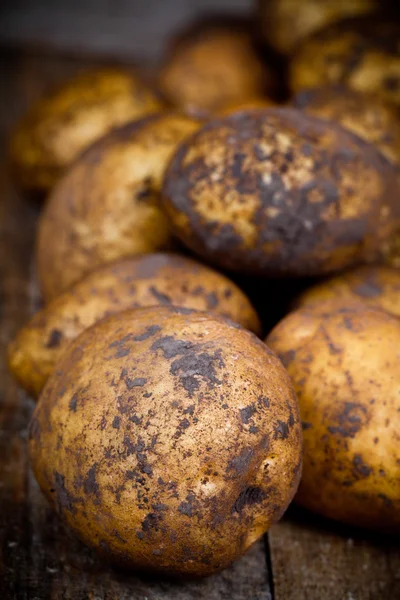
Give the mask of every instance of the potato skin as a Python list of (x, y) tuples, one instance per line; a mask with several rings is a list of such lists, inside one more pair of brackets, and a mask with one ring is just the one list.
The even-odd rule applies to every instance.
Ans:
[(176, 146), (199, 126), (199, 122), (181, 115), (165, 113), (148, 117), (140, 121), (130, 123), (111, 132), (87, 151), (52, 191), (39, 223), (37, 246), (37, 263), (39, 280), (44, 298), (49, 301), (100, 265), (125, 257), (151, 252), (168, 247), (171, 243), (171, 233), (165, 216), (159, 206), (160, 184), (167, 164)]
[(376, 10), (378, 4), (377, 0), (334, 0), (326, 2), (319, 0), (298, 0), (291, 2), (284, 0), (259, 0), (261, 29), (267, 41), (278, 51), (288, 55), (295, 47), (298, 42), (313, 32), (330, 24), (352, 15), (363, 14)]
[(183, 143), (176, 152), (166, 173), (163, 189), (163, 202), (177, 236), (190, 248), (216, 265), (245, 273), (304, 276), (325, 274), (364, 261), (370, 254), (374, 255), (381, 241), (394, 230), (399, 220), (398, 194), (399, 186), (397, 170), (376, 149), (345, 129), (290, 108), (269, 108), (249, 111), (211, 121)]
[(251, 110), (254, 109), (267, 108), (277, 105), (272, 99), (265, 97), (257, 97), (251, 98), (237, 102), (233, 102), (226, 105), (223, 108), (216, 112), (215, 117), (222, 117), (230, 115), (238, 112)]
[(277, 353), (288, 370), (298, 396), (303, 424), (304, 457), (303, 474), (296, 501), (307, 508), (331, 518), (355, 525), (394, 533), (400, 531), (400, 494), (399, 421), (400, 405), (398, 383), (398, 356), (400, 341), (400, 320), (386, 312), (359, 304), (349, 305), (332, 304), (328, 302), (324, 306), (305, 307), (290, 314), (268, 335), (267, 342)]
[(39, 101), (19, 124), (11, 139), (11, 156), (17, 176), (22, 186), (29, 189), (43, 191), (49, 190), (82, 151), (113, 128), (163, 109), (163, 104), (149, 88), (134, 74), (115, 68), (104, 69), (84, 72), (77, 76), (51, 95)]
[(375, 144), (385, 157), (392, 162), (399, 164), (400, 160), (400, 115), (398, 110), (393, 106), (382, 100), (379, 96), (359, 92), (338, 84), (337, 85), (325, 86), (299, 92), (292, 101), (293, 106), (319, 118), (333, 121), (340, 124), (368, 142)]
[(400, 105), (400, 54), (398, 50), (398, 40), (400, 36), (400, 25), (397, 19), (386, 20), (373, 15), (362, 18), (346, 19), (317, 32), (306, 39), (297, 47), (292, 60), (290, 74), (291, 86), (294, 91), (323, 85), (340, 83), (358, 91), (378, 94), (387, 101)]
[(301, 470), (301, 430), (297, 402), (288, 376), (277, 357), (251, 333), (219, 317), (186, 309), (158, 307), (123, 312), (88, 329), (70, 346), (50, 378), (37, 405), (30, 428), (30, 454), (34, 471), (42, 490), (51, 504), (81, 539), (114, 562), (141, 569), (149, 569), (180, 575), (208, 575), (223, 568), (244, 553), (283, 513), (296, 490)]
[(300, 307), (315, 307), (326, 302), (357, 302), (386, 311), (396, 317), (400, 317), (400, 272), (395, 269), (383, 266), (374, 266), (370, 265), (357, 268), (338, 275), (320, 283), (308, 289), (300, 295), (296, 301), (296, 305)]
[(272, 75), (262, 63), (253, 45), (250, 33), (247, 29), (236, 24), (228, 27), (221, 25), (199, 27), (197, 31), (184, 36), (175, 44), (159, 74), (159, 88), (166, 98), (175, 106), (197, 116), (206, 116), (224, 109), (226, 105), (262, 96), (272, 87)]
[(33, 316), (29, 323), (21, 329), (9, 347), (9, 368), (15, 377), (30, 394), (37, 397), (67, 346), (74, 339), (83, 331), (103, 318), (124, 310), (159, 305), (172, 305), (213, 312), (225, 316), (257, 334), (261, 334), (261, 324), (257, 314), (246, 295), (227, 277), (193, 260), (174, 254), (157, 253), (122, 260), (100, 267), (55, 299)]

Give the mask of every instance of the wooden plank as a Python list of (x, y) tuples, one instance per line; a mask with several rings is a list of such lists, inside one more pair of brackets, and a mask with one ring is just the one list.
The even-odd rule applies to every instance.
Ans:
[(1, 145), (0, 170), (0, 337), (0, 594), (1, 600), (45, 600), (49, 599), (84, 600), (173, 600), (216, 600), (226, 598), (230, 600), (270, 600), (269, 580), (263, 543), (257, 544), (248, 554), (227, 570), (206, 580), (182, 583), (118, 572), (101, 563), (94, 554), (68, 534), (47, 505), (29, 469), (27, 454), (27, 427), (34, 403), (18, 390), (7, 373), (5, 359), (7, 343), (28, 317), (37, 299), (37, 293), (32, 283), (32, 269), (31, 260), (37, 208), (15, 189), (5, 166), (5, 155), (9, 130), (14, 121), (30, 102), (40, 96), (49, 88), (82, 67), (83, 63), (67, 58), (36, 56), (26, 59), (3, 53), (0, 68), (2, 87), (0, 111), (0, 141)]
[(396, 600), (400, 598), (400, 552), (398, 540), (356, 529), (312, 515), (304, 510), (292, 507), (285, 518), (270, 531), (269, 542), (273, 572), (275, 600)]

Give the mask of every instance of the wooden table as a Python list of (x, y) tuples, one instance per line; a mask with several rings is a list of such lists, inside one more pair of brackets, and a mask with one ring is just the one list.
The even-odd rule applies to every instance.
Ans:
[(225, 572), (200, 582), (175, 583), (171, 581), (118, 572), (101, 563), (92, 553), (69, 535), (47, 506), (30, 472), (27, 454), (27, 427), (33, 408), (33, 401), (22, 393), (8, 375), (5, 360), (7, 343), (37, 306), (38, 298), (32, 263), (32, 254), (38, 206), (18, 192), (11, 179), (6, 161), (7, 140), (11, 126), (29, 104), (52, 86), (88, 64), (79, 59), (51, 54), (29, 54), (2, 50), (0, 61), (0, 142), (1, 148), (0, 193), (0, 344), (2, 356), (0, 387), (0, 600), (61, 600), (190, 600), (273, 600), (400, 600), (400, 552), (396, 541), (351, 530), (294, 510), (243, 558)]

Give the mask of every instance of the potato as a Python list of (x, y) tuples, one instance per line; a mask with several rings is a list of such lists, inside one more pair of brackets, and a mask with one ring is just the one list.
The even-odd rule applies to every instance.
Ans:
[(243, 112), (208, 123), (180, 146), (167, 169), (162, 193), (164, 206), (177, 236), (190, 248), (214, 264), (233, 270), (262, 275), (321, 275), (361, 262), (376, 252), (381, 240), (394, 230), (399, 221), (399, 184), (397, 171), (374, 147), (337, 125), (323, 121), (290, 108), (272, 108)]
[(303, 41), (294, 53), (291, 66), (291, 86), (295, 91), (327, 84), (343, 84), (360, 92), (369, 92), (378, 94), (384, 99), (400, 106), (400, 54), (398, 46), (400, 35), (400, 23), (397, 19), (386, 20), (373, 15), (369, 17), (347, 19), (319, 31)]
[(400, 160), (400, 115), (398, 110), (392, 105), (385, 102), (378, 96), (359, 92), (338, 84), (300, 91), (291, 102), (295, 107), (310, 114), (339, 123), (344, 127), (352, 131), (363, 139), (376, 145), (381, 152), (385, 155), (387, 159), (398, 164)]
[(30, 453), (34, 472), (42, 490), (52, 505), (77, 535), (87, 544), (114, 562), (140, 569), (149, 569), (180, 575), (208, 575), (223, 568), (240, 556), (282, 515), (296, 490), (301, 470), (301, 430), (297, 402), (288, 376), (277, 357), (252, 334), (223, 318), (185, 309), (156, 307), (120, 313), (86, 330), (67, 350), (47, 383), (36, 408), (30, 428)]
[(159, 205), (160, 185), (167, 164), (175, 148), (184, 138), (198, 127), (198, 122), (185, 116), (165, 113), (149, 117), (143, 120), (131, 123), (111, 132), (89, 149), (57, 185), (50, 196), (39, 223), (37, 247), (37, 260), (39, 280), (44, 297), (48, 301), (54, 298), (96, 267), (123, 257), (147, 253), (169, 247), (171, 243), (171, 233), (166, 219)]
[(315, 0), (260, 0), (260, 6), (259, 13), (261, 28), (265, 38), (275, 49), (282, 53), (287, 54), (293, 50), (298, 42), (313, 32), (321, 28), (348, 16), (367, 13), (375, 10), (379, 5), (378, 0), (331, 0), (327, 1)]
[(9, 346), (9, 367), (14, 376), (28, 392), (37, 397), (67, 346), (74, 339), (85, 329), (102, 319), (123, 310), (158, 305), (176, 305), (220, 314), (259, 334), (261, 326), (258, 316), (245, 294), (231, 281), (221, 274), (193, 260), (172, 254), (159, 253), (125, 259), (99, 268), (52, 301), (43, 309), (34, 315), (28, 324), (20, 330), (16, 338)]
[(361, 302), (371, 307), (379, 308), (395, 316), (400, 318), (400, 272), (385, 266), (365, 266), (349, 271), (322, 282), (310, 288), (300, 295), (296, 302), (298, 306), (314, 307), (329, 301), (352, 302)]
[(51, 188), (64, 172), (83, 150), (113, 128), (127, 122), (161, 110), (163, 105), (153, 92), (133, 74), (116, 68), (106, 68), (80, 74), (51, 95), (38, 102), (20, 123), (11, 139), (11, 156), (20, 184), (29, 189), (45, 191)]
[(261, 62), (253, 45), (249, 31), (244, 26), (219, 24), (201, 27), (181, 37), (180, 41), (174, 45), (159, 75), (159, 86), (161, 91), (172, 104), (179, 107), (192, 114), (204, 116), (224, 109), (226, 105), (243, 102), (261, 95), (272, 88), (272, 75)]
[(305, 307), (287, 316), (269, 335), (267, 342), (278, 354), (287, 368), (298, 396), (303, 424), (304, 452), (303, 476), (296, 499), (298, 503), (325, 516), (351, 524), (391, 532), (400, 532), (400, 477), (399, 424), (400, 402), (398, 371), (398, 360), (400, 341), (400, 322), (398, 318), (383, 311), (358, 304), (351, 306), (325, 303), (325, 311), (320, 307)]

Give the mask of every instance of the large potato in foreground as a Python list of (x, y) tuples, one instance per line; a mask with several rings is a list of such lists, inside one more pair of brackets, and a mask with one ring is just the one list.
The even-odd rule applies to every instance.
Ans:
[(398, 198), (400, 193), (397, 170), (371, 145), (339, 126), (289, 108), (272, 108), (247, 111), (212, 121), (186, 140), (176, 152), (167, 170), (163, 188), (163, 202), (176, 234), (190, 248), (214, 264), (237, 271), (264, 275), (279, 274), (310, 276), (331, 272), (363, 261), (376, 253), (381, 242), (397, 225), (399, 218)]
[(287, 368), (298, 396), (303, 424), (304, 452), (303, 475), (296, 501), (315, 512), (347, 523), (390, 532), (400, 532), (400, 392), (399, 371), (400, 319), (379, 310), (360, 305), (343, 306), (327, 304), (324, 311), (321, 306), (300, 309), (284, 319), (267, 338), (267, 342), (278, 354)]
[(12, 373), (26, 390), (37, 397), (67, 346), (74, 339), (85, 329), (104, 318), (123, 310), (158, 305), (173, 305), (214, 312), (225, 316), (256, 333), (260, 333), (261, 324), (255, 311), (245, 294), (231, 281), (221, 274), (195, 261), (177, 255), (160, 253), (125, 259), (99, 268), (62, 294), (33, 316), (29, 323), (21, 330), (9, 348), (9, 366)]
[(385, 20), (373, 16), (343, 20), (315, 33), (301, 43), (294, 53), (291, 66), (291, 85), (294, 91), (323, 85), (340, 83), (358, 91), (375, 93), (390, 102), (400, 105), (400, 54), (398, 41), (400, 37), (400, 24), (397, 19)]
[(133, 74), (116, 69), (109, 68), (81, 74), (67, 83), (52, 95), (41, 100), (20, 123), (11, 140), (11, 157), (21, 184), (28, 189), (48, 190), (60, 177), (77, 156), (92, 143), (113, 128), (162, 109), (162, 104), (150, 89)]
[(37, 246), (37, 260), (39, 280), (45, 300), (52, 299), (95, 268), (123, 257), (152, 252), (170, 246), (171, 234), (166, 218), (159, 206), (160, 185), (167, 163), (178, 144), (198, 127), (198, 122), (181, 115), (169, 114), (158, 114), (113, 131), (88, 150), (54, 189), (40, 218)]
[(395, 316), (400, 317), (400, 271), (382, 266), (363, 266), (338, 275), (310, 288), (300, 295), (296, 302), (300, 306), (317, 306), (329, 301), (352, 302), (361, 302), (369, 306), (379, 308)]
[(298, 42), (314, 31), (348, 16), (367, 13), (375, 10), (379, 5), (379, 0), (260, 0), (260, 23), (261, 29), (266, 39), (274, 48), (283, 53), (290, 53)]
[(222, 110), (226, 105), (258, 97), (271, 88), (271, 74), (262, 63), (254, 47), (249, 31), (244, 27), (237, 24), (226, 26), (221, 24), (201, 27), (190, 35), (185, 35), (173, 48), (159, 75), (159, 87), (169, 101), (190, 113), (205, 115)]
[(85, 331), (68, 349), (50, 378), (39, 400), (30, 428), (30, 452), (33, 468), (41, 488), (51, 504), (81, 539), (112, 561), (141, 569), (152, 569), (176, 574), (207, 575), (223, 568), (240, 556), (282, 515), (296, 490), (301, 470), (301, 431), (297, 402), (288, 375), (275, 355), (252, 334), (224, 319), (186, 309), (157, 308), (123, 312)]
[(341, 85), (332, 85), (302, 91), (297, 94), (292, 102), (295, 107), (303, 111), (323, 119), (327, 119), (339, 123), (365, 140), (373, 144), (391, 161), (398, 164), (400, 160), (400, 114), (396, 107), (385, 102), (377, 95), (361, 93)]

